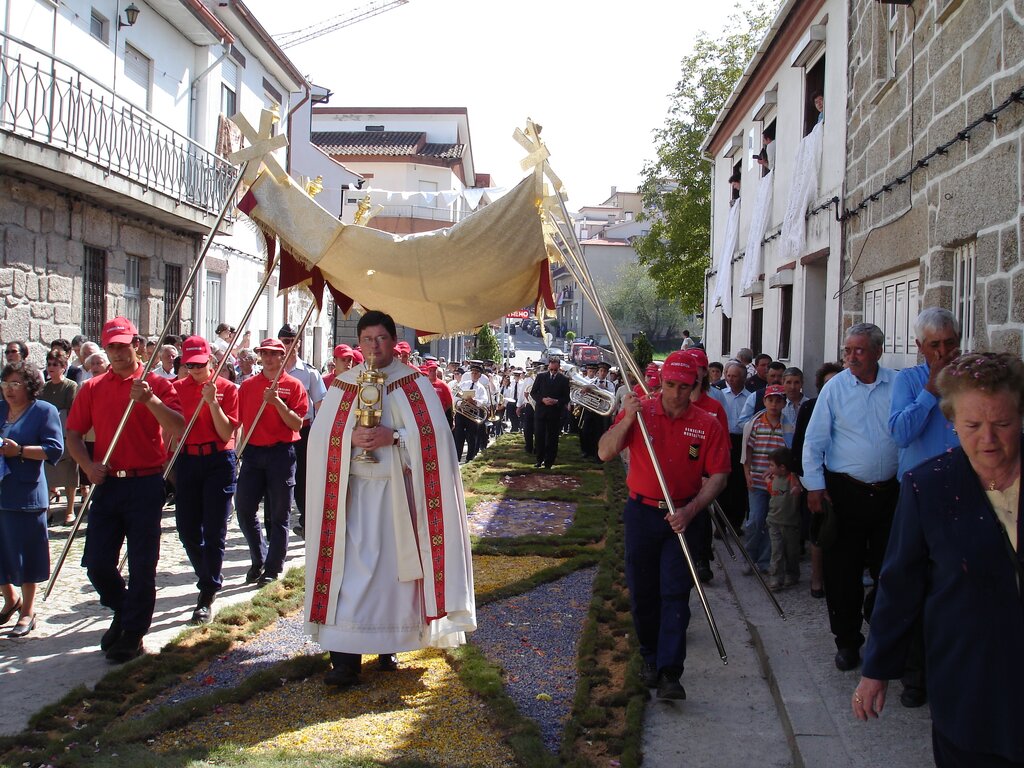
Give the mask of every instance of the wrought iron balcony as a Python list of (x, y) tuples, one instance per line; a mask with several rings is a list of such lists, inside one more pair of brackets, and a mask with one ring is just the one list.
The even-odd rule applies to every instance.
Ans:
[(118, 175), (206, 212), (219, 212), (235, 178), (236, 168), (219, 156), (162, 123), (144, 110), (120, 97), (67, 62), (21, 41), (0, 34), (0, 43), (5, 47), (0, 53), (0, 130), (65, 152), (94, 164), (105, 172)]

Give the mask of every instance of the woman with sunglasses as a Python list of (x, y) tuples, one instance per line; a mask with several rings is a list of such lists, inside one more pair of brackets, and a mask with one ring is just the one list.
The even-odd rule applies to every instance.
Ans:
[(212, 621), (212, 603), (223, 582), (222, 570), (226, 541), (227, 526), (236, 485), (236, 457), (234, 449), (234, 433), (239, 424), (238, 389), (232, 382), (222, 377), (212, 378), (214, 360), (207, 340), (193, 335), (182, 342), (181, 368), (188, 374), (175, 384), (185, 417), (189, 420), (198, 408), (198, 416), (187, 435), (176, 463), (176, 523), (179, 537), (197, 576), (199, 597), (189, 623), (202, 624)]
[[(37, 584), (48, 580), (50, 571), (47, 519), (49, 497), (43, 466), (45, 460), (55, 465), (64, 451), (63, 433), (57, 408), (36, 398), (43, 384), (38, 368), (31, 363), (20, 361), (6, 364), (0, 373), (3, 398), (0, 402), (0, 454), (0, 592), (4, 600), (0, 615), (0, 626), (5, 625), (17, 611), (20, 617), (8, 636), (17, 638), (26, 636), (36, 627), (35, 598)], [(21, 598), (16, 598), (14, 587), (21, 587)]]
[[(39, 399), (49, 403), (57, 409), (62, 425), (64, 424), (78, 389), (76, 382), (66, 376), (68, 365), (67, 354), (58, 348), (47, 354), (46, 362), (48, 377), (39, 394)], [(63, 524), (70, 525), (75, 521), (74, 503), (78, 482), (78, 466), (67, 451), (55, 466), (44, 465), (50, 496), (55, 496), (58, 489), (64, 489), (67, 499), (67, 503)]]

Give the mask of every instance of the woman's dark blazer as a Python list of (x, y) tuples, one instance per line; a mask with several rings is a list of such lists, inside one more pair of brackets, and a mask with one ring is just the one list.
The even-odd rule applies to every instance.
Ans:
[[(1019, 719), (1024, 698), (1024, 608), (1015, 561), (1024, 565), (1020, 555), (1014, 555), (978, 478), (961, 447), (919, 465), (905, 474), (881, 575), (864, 658), (863, 673), (868, 678), (887, 680), (901, 677), (915, 619), (923, 609), (929, 699), (935, 728), (961, 749), (1001, 755), (1008, 760), (1024, 761), (1024, 730)], [(1024, 550), (1024, 525), (1018, 508), (1018, 542)]]

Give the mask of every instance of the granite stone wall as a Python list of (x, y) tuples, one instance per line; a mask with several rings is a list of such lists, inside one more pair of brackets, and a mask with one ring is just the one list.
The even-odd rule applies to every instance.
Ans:
[[(909, 7), (896, 6), (894, 30), (889, 26), (888, 7), (873, 0), (851, 0), (849, 39), (850, 85), (848, 106), (847, 179), (846, 204), (849, 209), (867, 200), (864, 210), (847, 222), (844, 273), (859, 283), (901, 269), (919, 266), (921, 306), (954, 307), (954, 251), (973, 241), (976, 255), (975, 348), (1021, 352), (1024, 327), (1024, 266), (1021, 262), (1022, 206), (1022, 131), (1024, 104), (1015, 103), (969, 133), (968, 141), (958, 141), (913, 173), (904, 184), (896, 181), (935, 148), (953, 140), (969, 125), (1004, 102), (1011, 93), (1024, 86), (1024, 5), (1013, 0), (928, 0)], [(863, 313), (859, 291), (848, 291), (843, 298), (844, 326), (858, 322)]]
[[(127, 256), (140, 258), (140, 334), (155, 337), (164, 325), (164, 301), (174, 302), (178, 296), (164, 296), (165, 264), (179, 265), (183, 282), (197, 254), (197, 238), (133, 216), (121, 214), (53, 188), (0, 173), (0, 320), (0, 340), (27, 340), (32, 360), (42, 363), (50, 341), (57, 338), (69, 339), (82, 332), (85, 249), (86, 245), (106, 251), (106, 318), (126, 312), (124, 283)], [(181, 308), (182, 330), (190, 330), (193, 307), (190, 293)]]

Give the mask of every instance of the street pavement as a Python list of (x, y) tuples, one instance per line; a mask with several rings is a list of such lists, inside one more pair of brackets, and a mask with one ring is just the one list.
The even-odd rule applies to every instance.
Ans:
[(809, 587), (809, 561), (802, 562), (802, 583), (775, 594), (787, 618), (782, 620), (754, 575), (743, 575), (744, 562), (730, 560), (720, 541), (716, 541), (715, 577), (705, 590), (730, 663), (723, 666), (696, 593), (690, 597), (692, 617), (688, 635), (688, 659), (683, 681), (689, 698), (679, 703), (652, 701), (646, 709), (643, 740), (644, 766), (669, 768), (750, 766), (812, 768), (869, 768), (897, 765), (903, 768), (932, 767), (930, 708), (906, 709), (899, 703), (900, 682), (891, 682), (884, 712), (879, 720), (862, 724), (851, 713), (851, 699), (860, 671), (840, 672), (834, 666), (835, 645), (829, 629), (825, 600), (811, 597)]
[[(46, 603), (41, 601), (43, 584), (37, 602), (37, 627), (27, 638), (12, 639), (0, 634), (0, 682), (4, 703), (0, 711), (0, 735), (16, 734), (26, 727), (30, 716), (44, 706), (55, 702), (80, 685), (92, 687), (114, 667), (99, 649), (100, 638), (109, 625), (113, 613), (101, 606), (80, 564), (86, 531), (83, 523), (54, 589)], [(166, 507), (163, 514), (161, 552), (157, 575), (157, 597), (151, 632), (144, 638), (147, 652), (156, 652), (186, 628), (198, 596), (194, 573), (176, 534), (173, 507)], [(226, 556), (224, 568), (225, 585), (214, 604), (214, 612), (228, 605), (249, 599), (257, 590), (256, 585), (244, 585), (244, 576), (250, 565), (248, 549), (233, 517), (229, 524)], [(304, 564), (304, 543), (290, 534), (286, 569)], [(51, 527), (51, 562), (55, 564), (71, 528)]]

